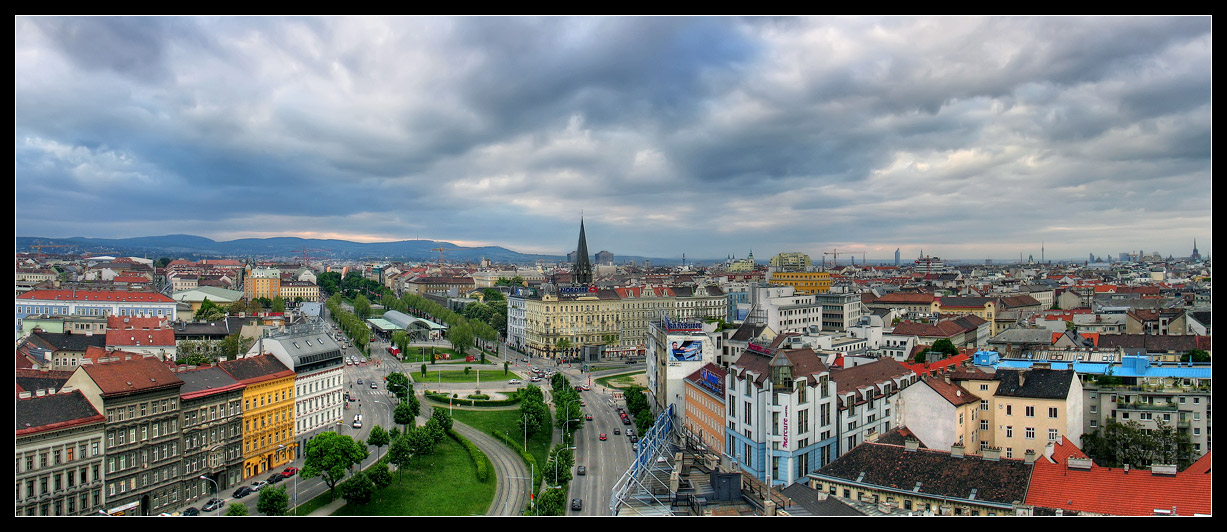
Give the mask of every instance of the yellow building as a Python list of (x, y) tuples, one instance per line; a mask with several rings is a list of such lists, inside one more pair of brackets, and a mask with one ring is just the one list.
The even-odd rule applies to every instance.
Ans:
[(932, 312), (937, 313), (944, 317), (959, 315), (974, 315), (987, 321), (990, 325), (990, 336), (994, 336), (999, 332), (996, 317), (998, 302), (995, 298), (979, 297), (941, 297), (935, 299), (932, 304)]
[(294, 439), (295, 373), (273, 356), (263, 355), (221, 362), (219, 366), (238, 381), (246, 385), (243, 395), (243, 426), (244, 478), (251, 478), (271, 470), (276, 470), (293, 459), (296, 445)]
[(1083, 429), (1082, 385), (1072, 370), (1056, 370), (1040, 367), (1027, 370), (999, 369), (993, 374), (955, 373), (951, 379), (980, 398), (978, 442), (968, 441), (965, 446), (972, 452), (983, 447), (999, 449), (1003, 458), (1021, 458), (1027, 450), (1042, 454), (1049, 442), (1060, 442), (1063, 436), (1073, 441), (1080, 441)]
[(243, 284), (244, 292), (244, 297), (249, 300), (259, 298), (265, 298), (272, 299), (280, 295), (281, 287), (280, 273), (277, 269), (257, 269), (253, 270), (246, 276)]
[(796, 294), (807, 295), (829, 292), (832, 282), (829, 272), (786, 272), (778, 271), (771, 274), (768, 281), (771, 286), (793, 286)]
[(311, 302), (320, 300), (319, 288), (317, 284), (307, 281), (288, 281), (280, 283), (279, 296), (288, 301), (293, 301), (297, 298), (301, 297), (303, 301)]
[(769, 261), (769, 266), (785, 271), (803, 272), (812, 268), (812, 262), (810, 257), (806, 254), (798, 252), (783, 252), (772, 257)]

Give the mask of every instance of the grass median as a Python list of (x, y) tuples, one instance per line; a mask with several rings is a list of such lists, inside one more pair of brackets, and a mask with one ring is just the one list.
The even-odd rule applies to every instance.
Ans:
[(436, 448), (434, 453), (419, 459), (415, 458), (409, 466), (393, 473), (393, 483), (386, 488), (377, 492), (369, 503), (363, 504), (346, 504), (331, 515), (338, 516), (452, 516), (485, 515), (492, 503), (497, 483), (492, 480), (484, 483), (478, 481), (472, 459), (461, 444), (450, 438), (444, 438)]

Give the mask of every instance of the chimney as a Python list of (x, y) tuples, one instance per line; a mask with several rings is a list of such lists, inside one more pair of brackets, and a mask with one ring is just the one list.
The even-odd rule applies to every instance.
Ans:
[(1177, 466), (1173, 464), (1152, 464), (1151, 469), (1152, 475), (1157, 476), (1175, 476), (1177, 472)]
[(909, 437), (905, 441), (905, 452), (913, 452), (918, 450), (919, 444), (919, 439)]
[(965, 449), (964, 445), (956, 443), (951, 448), (951, 456), (956, 458), (960, 458), (964, 457), (964, 453)]
[(984, 460), (991, 461), (999, 461), (1000, 457), (1000, 448), (985, 447), (982, 451), (982, 456)]
[(1055, 448), (1054, 442), (1049, 441), (1046, 445), (1044, 451), (1044, 456), (1051, 461)]
[(1027, 449), (1024, 455), (1024, 464), (1034, 464), (1037, 455), (1033, 450)]
[(1124, 473), (1127, 474), (1129, 473), (1130, 469), (1130, 464), (1126, 463), (1125, 465), (1124, 463)]

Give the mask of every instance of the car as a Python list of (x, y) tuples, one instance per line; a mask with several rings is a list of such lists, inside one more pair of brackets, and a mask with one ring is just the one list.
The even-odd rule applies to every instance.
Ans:
[(571, 505), (571, 509), (575, 511), (582, 510), (582, 499), (577, 498), (572, 500)]
[(359, 378), (357, 381), (357, 384), (361, 385), (364, 384), (363, 379)]
[(194, 507), (189, 507), (182, 512), (182, 516), (197, 516), (200, 514), (200, 510)]
[(616, 435), (620, 435), (621, 433), (620, 429), (615, 428), (613, 432)]
[(627, 417), (623, 417), (622, 419), (622, 423), (625, 425), (631, 425), (631, 422), (629, 418)]
[(634, 360), (627, 360), (625, 363), (625, 364), (630, 365), (636, 364), (636, 361)]
[(276, 484), (282, 481), (285, 477), (280, 473), (274, 473), (266, 480), (270, 484)]
[(252, 488), (248, 486), (241, 486), (233, 492), (233, 498), (238, 499), (247, 496), (253, 492)]
[(598, 438), (602, 441), (606, 441), (607, 440), (607, 436), (605, 433), (601, 433)]
[(585, 383), (582, 387), (583, 391), (589, 391), (590, 389), (590, 385), (586, 384)]
[(583, 390), (583, 387), (579, 385), (575, 385), (577, 386), (574, 386), (575, 391), (580, 392), (584, 391)]
[(282, 471), (282, 476), (287, 478), (293, 476), (299, 472), (299, 468), (291, 466)]
[(508, 381), (509, 386), (510, 385), (519, 385), (523, 383), (518, 379), (512, 379)]
[(202, 512), (208, 512), (216, 510), (222, 507), (225, 502), (218, 498), (213, 498), (206, 502), (206, 503), (201, 509)]
[(254, 491), (259, 491), (268, 485), (268, 481), (257, 481), (251, 485), (251, 489)]
[(593, 419), (593, 415), (591, 414), (587, 414), (584, 418), (588, 421), (592, 421)]
[(581, 407), (586, 407), (586, 401), (580, 401)]
[(577, 475), (586, 475), (586, 466), (582, 465), (578, 465), (580, 466), (577, 466)]
[(378, 389), (378, 386), (376, 382), (372, 381), (370, 384), (370, 388), (374, 390), (374, 389)]
[(629, 437), (630, 440), (633, 444), (638, 442), (639, 440), (637, 436), (633, 436), (633, 435)]
[(632, 427), (631, 429), (627, 429), (626, 434), (629, 438), (629, 436), (634, 436), (636, 435), (634, 430)]
[(356, 396), (354, 395), (350, 395), (349, 397), (349, 401), (352, 402), (354, 402), (358, 400)]

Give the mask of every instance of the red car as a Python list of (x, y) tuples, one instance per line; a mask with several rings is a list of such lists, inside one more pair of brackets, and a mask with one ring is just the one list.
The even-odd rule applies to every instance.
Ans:
[(601, 433), (598, 438), (602, 441), (606, 441), (607, 440), (607, 436), (605, 433)]
[(593, 420), (593, 416), (591, 414), (587, 414), (585, 418), (586, 420), (591, 421)]
[(299, 470), (299, 468), (291, 466), (286, 468), (282, 473), (282, 477), (288, 478), (294, 476)]

